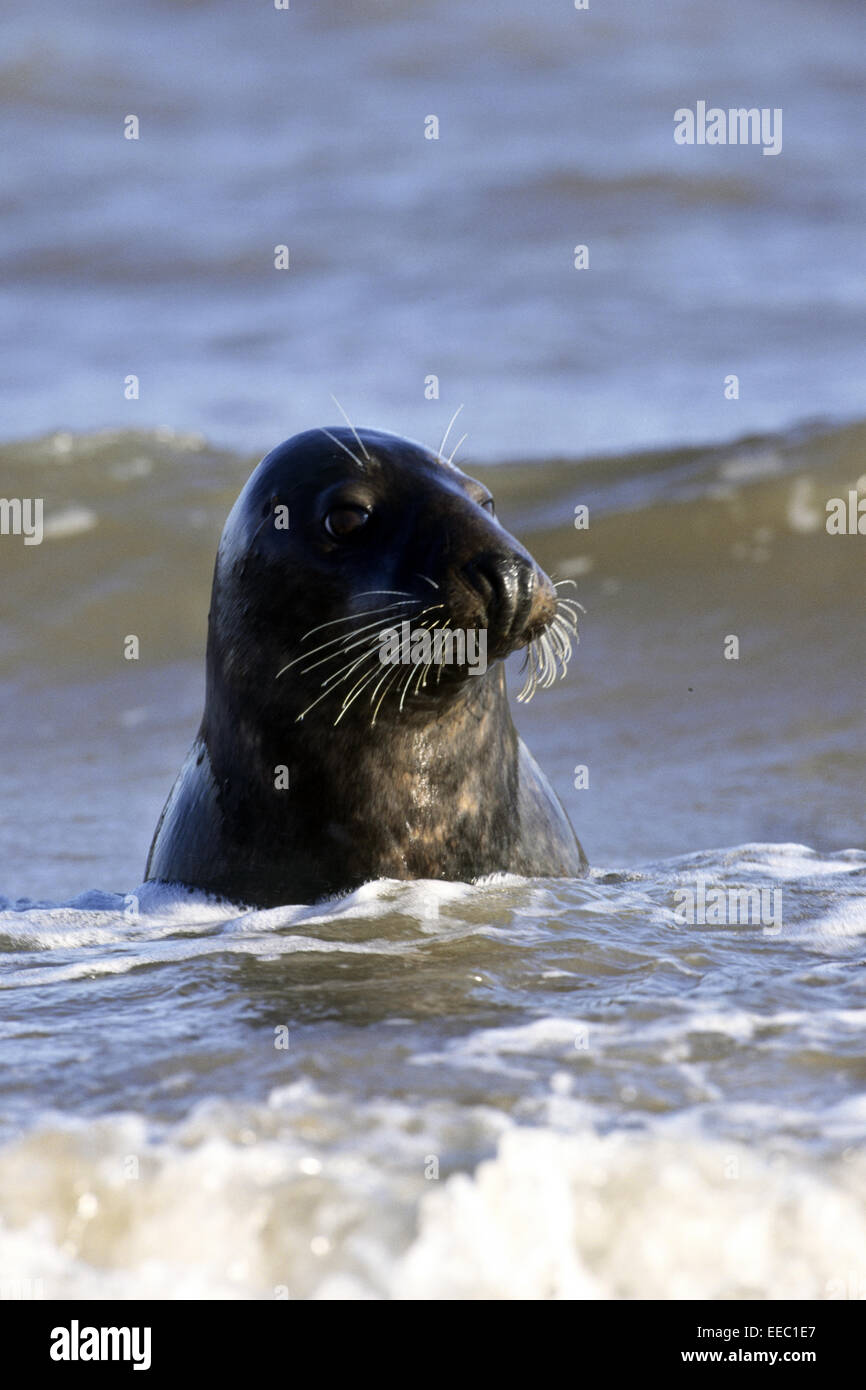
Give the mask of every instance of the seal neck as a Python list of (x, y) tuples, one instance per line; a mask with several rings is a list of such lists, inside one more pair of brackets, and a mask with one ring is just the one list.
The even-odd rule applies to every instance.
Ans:
[(288, 864), (312, 899), (379, 877), (469, 879), (507, 864), (509, 842), (518, 835), (519, 741), (508, 708), (503, 667), (498, 665), (425, 717), (421, 709), (369, 725), (362, 713), (355, 724), (346, 719), (335, 728), (328, 718), (262, 726), (209, 700), (207, 724), (200, 731), (209, 755), (225, 829), (233, 843), (247, 844), (256, 884), (285, 879)]

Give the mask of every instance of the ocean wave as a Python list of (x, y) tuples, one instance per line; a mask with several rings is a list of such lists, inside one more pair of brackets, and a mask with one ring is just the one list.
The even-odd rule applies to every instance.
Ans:
[[(555, 1127), (524, 1128), (480, 1109), (464, 1111), (446, 1103), (423, 1118), (411, 1107), (370, 1102), (347, 1119), (339, 1104), (305, 1081), (273, 1095), (265, 1108), (212, 1103), (166, 1134), (151, 1135), (142, 1118), (133, 1115), (95, 1122), (49, 1121), (0, 1151), (0, 1278), (44, 1298), (369, 1299), (750, 1299), (862, 1297), (866, 1282), (866, 1210), (862, 1153), (822, 1170), (782, 1151), (772, 1157), (741, 1144), (711, 1142), (687, 1131), (597, 1132), (585, 1116), (569, 1134)], [(490, 1148), (490, 1156), (460, 1172), (438, 1164), (445, 1136)]]
[[(7, 568), (0, 668), (9, 674), (21, 669), (65, 668), (72, 674), (117, 670), (119, 646), (106, 645), (106, 632), (136, 633), (147, 646), (149, 664), (193, 656), (202, 650), (213, 560), (223, 521), (254, 460), (209, 446), (201, 437), (171, 433), (105, 431), (90, 435), (59, 434), (0, 446), (6, 495), (44, 499), (44, 540), (37, 548), (12, 535), (3, 541)], [(590, 592), (662, 563), (702, 587), (708, 571), (718, 567), (759, 565), (768, 572), (763, 588), (772, 597), (772, 576), (788, 563), (779, 538), (799, 539), (800, 565), (850, 566), (851, 553), (825, 532), (826, 501), (856, 488), (866, 472), (866, 424), (733, 445), (595, 459), (534, 461), (477, 470), (496, 491), (500, 512), (558, 575), (576, 575)], [(591, 530), (574, 531), (575, 500), (589, 507)]]

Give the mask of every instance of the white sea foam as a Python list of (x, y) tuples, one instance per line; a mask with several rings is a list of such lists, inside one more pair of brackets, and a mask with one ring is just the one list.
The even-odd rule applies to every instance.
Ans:
[[(860, 1060), (866, 1012), (859, 992), (858, 940), (864, 901), (861, 852), (821, 855), (800, 846), (749, 845), (686, 856), (638, 873), (598, 873), (576, 883), (498, 878), (480, 885), (379, 882), (333, 902), (251, 911), (163, 885), (142, 885), (132, 894), (85, 893), (67, 905), (27, 904), (0, 912), (4, 1050), (18, 1083), (6, 1093), (0, 1159), (0, 1280), (24, 1289), (40, 1281), (46, 1297), (375, 1298), (837, 1297), (860, 1288), (866, 1229)], [(744, 931), (676, 929), (671, 922), (671, 891), (700, 871), (719, 884), (777, 874), (794, 924), (775, 939)], [(76, 1094), (110, 1118), (70, 1119)]]
[[(435, 1151), (435, 1124), (414, 1144), (408, 1110), (371, 1105), (354, 1149), (334, 1143), (335, 1115), (315, 1089), (302, 1085), (267, 1111), (218, 1105), (157, 1142), (149, 1142), (143, 1122), (133, 1117), (82, 1124), (48, 1126), (0, 1151), (0, 1275), (42, 1282), (46, 1297), (518, 1299), (615, 1298), (823, 1298), (844, 1296), (866, 1272), (866, 1206), (862, 1155), (830, 1172), (793, 1161), (782, 1168), (744, 1145), (710, 1142), (693, 1135), (598, 1133), (588, 1126), (575, 1134), (505, 1125), (488, 1124), (496, 1151), (473, 1170), (425, 1180), (423, 1165)], [(467, 1117), (446, 1106), (438, 1122), (465, 1127)]]

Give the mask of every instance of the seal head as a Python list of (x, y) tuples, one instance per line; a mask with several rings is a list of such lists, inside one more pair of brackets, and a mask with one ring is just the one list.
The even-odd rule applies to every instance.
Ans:
[(380, 877), (470, 880), (498, 871), (561, 877), (582, 874), (587, 865), (566, 814), (516, 733), (508, 706), (501, 658), (526, 647), (529, 661), (525, 695), (566, 668), (575, 631), (573, 604), (562, 598), (529, 553), (499, 524), (486, 488), (434, 453), (391, 434), (337, 428), (305, 432), (276, 447), (256, 468), (229, 515), (218, 550), (209, 619), (206, 705), (200, 730), (157, 825), (145, 877), (179, 882), (253, 905), (316, 901)]

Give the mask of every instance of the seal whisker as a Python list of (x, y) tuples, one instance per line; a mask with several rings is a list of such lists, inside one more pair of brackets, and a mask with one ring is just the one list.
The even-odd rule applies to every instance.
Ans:
[[(378, 668), (374, 667), (372, 671), (366, 670), (360, 679), (345, 696), (341, 710), (334, 723), (335, 727), (351, 704), (376, 677)], [(370, 649), (353, 663), (345, 678), (349, 676), (352, 670), (361, 665), (366, 657), (373, 655), (378, 655), (378, 648), (372, 643), (372, 639), (364, 639), (370, 643)], [(443, 605), (434, 605), (422, 611), (419, 617), (425, 613), (434, 611)], [(371, 697), (371, 702), (379, 688), (377, 684)], [(339, 682), (335, 682), (330, 688), (334, 689)], [(421, 624), (425, 628), (429, 628), (430, 624)], [(334, 677), (328, 680), (333, 681)]]
[(345, 664), (324, 677), (320, 683), (321, 688), (328, 688), (332, 690), (350, 675), (355, 668), (360, 664), (366, 656), (375, 653), (378, 649), (372, 639), (367, 638), (364, 642), (362, 651), (353, 653)]
[[(305, 661), (327, 646), (338, 644), (337, 649), (318, 661), (305, 668), (301, 674), (305, 674), (317, 666), (343, 654), (356, 644), (348, 644), (347, 639), (357, 636), (358, 629), (319, 647), (298, 655), (285, 665), (276, 673), (275, 680), (280, 678), (289, 670), (301, 661)], [(381, 619), (369, 625), (370, 628), (379, 628)]]
[(370, 461), (371, 457), (347, 414), (335, 396), (331, 392), (331, 398), (339, 410), (353, 434), (365, 458)]
[(395, 666), (393, 670), (386, 670), (383, 674), (371, 693), (370, 700), (371, 705), (384, 681), (388, 678), (400, 673), (400, 666)]
[(427, 576), (418, 572), (418, 577), (430, 584), (432, 587), (438, 591), (440, 587), (436, 582)]
[(548, 629), (548, 633), (553, 651), (558, 657), (560, 652), (570, 651), (570, 644), (566, 644), (564, 640), (564, 630), (554, 618)]
[(567, 629), (563, 627), (556, 614), (545, 632), (542, 639), (548, 651), (554, 680), (559, 676), (565, 676), (572, 651), (571, 641)]
[[(375, 726), (379, 711), (383, 701), (395, 679), (400, 673), (400, 668), (396, 667), (383, 689), (372, 715), (371, 722), (371, 728)], [(371, 696), (371, 704), (379, 687), (378, 685)]]
[(557, 662), (549, 629), (542, 635), (541, 643), (545, 664), (545, 676), (542, 683), (544, 688), (550, 688), (556, 680), (558, 675)]
[(568, 609), (563, 609), (557, 608), (556, 615), (560, 622), (571, 628), (576, 634), (578, 630), (576, 616)]
[(585, 613), (584, 607), (575, 601), (558, 598), (557, 605), (557, 611), (563, 610), (568, 613), (576, 620), (576, 612)]
[[(302, 674), (305, 674), (316, 667), (329, 661), (335, 657), (348, 652), (359, 645), (373, 641), (375, 639), (359, 635), (373, 629), (382, 629), (380, 620), (337, 638), (322, 646), (340, 643), (339, 649), (309, 666), (304, 668)], [(417, 618), (443, 605), (435, 605), (430, 608), (424, 609), (414, 615)], [(318, 648), (295, 660), (306, 659), (322, 648)]]
[(519, 703), (528, 703), (531, 699), (534, 692), (534, 685), (530, 676), (528, 676), (519, 692), (517, 693), (516, 698)]
[[(370, 697), (370, 705), (375, 700), (377, 693), (388, 676), (391, 675), (391, 679), (387, 681), (379, 701), (375, 708), (371, 722), (371, 728), (375, 725), (376, 718), (383, 699), (386, 695), (395, 678), (401, 674), (400, 666), (395, 666), (394, 674), (386, 672), (374, 688)], [(421, 627), (427, 630), (435, 629), (435, 619), (432, 623), (422, 624)], [(365, 685), (362, 685), (361, 689), (365, 688), (366, 684), (371, 684), (376, 674), (375, 670), (367, 679)], [(410, 667), (407, 683), (414, 673), (414, 668)], [(425, 611), (432, 611), (443, 605), (437, 605)], [(352, 698), (358, 698), (354, 694)], [(402, 710), (402, 698), (400, 707)], [(361, 694), (360, 690), (356, 693)]]
[[(334, 646), (338, 647), (338, 651), (334, 652), (321, 660), (327, 661), (344, 651), (349, 651), (356, 643), (355, 639), (359, 638), (361, 634), (374, 629), (380, 629), (386, 620), (379, 618), (374, 621), (330, 639), (307, 652), (293, 659), (283, 670), (287, 670), (292, 666), (329, 647)], [(322, 663), (318, 662), (304, 669), (304, 673)], [(391, 615), (393, 620), (398, 615)], [(422, 613), (431, 610), (425, 609)], [(408, 605), (399, 605), (404, 607)]]
[[(420, 665), (419, 676), (413, 694), (418, 694), (422, 686), (426, 684), (426, 677), (433, 664), (433, 658)], [(422, 625), (428, 632), (435, 633), (437, 630), (435, 621)]]
[[(329, 647), (335, 646), (339, 649), (322, 660), (329, 660), (334, 656), (349, 650), (348, 639), (357, 637), (361, 634), (370, 630), (380, 628), (385, 620), (378, 618), (372, 622), (336, 637), (330, 639), (316, 647), (294, 658), (281, 670), (280, 675), (293, 666), (324, 650)], [(305, 668), (305, 672), (313, 668), (312, 666)]]
[(376, 649), (369, 645), (365, 651), (352, 658), (350, 662), (338, 671), (325, 678), (321, 683), (322, 688), (326, 688), (329, 693), (335, 691), (338, 686), (345, 683), (355, 671), (361, 666), (367, 658), (376, 654)]
[(559, 627), (555, 618), (550, 628), (551, 643), (562, 666), (562, 674), (564, 675), (572, 655), (572, 645), (567, 633)]
[(365, 464), (359, 459), (355, 453), (326, 429), (320, 426), (320, 432), (325, 435), (348, 455), (362, 471), (366, 471)]
[[(376, 652), (372, 650), (363, 653), (354, 659), (344, 671), (326, 679), (323, 683), (324, 688), (321, 694), (297, 716), (296, 722), (301, 722), (305, 715), (336, 689), (338, 685), (349, 678), (354, 670), (359, 666), (369, 657)], [(342, 675), (342, 681), (336, 679), (338, 675)]]
[(406, 680), (402, 687), (398, 709), (398, 711), (402, 711), (407, 692), (412, 679), (416, 674), (415, 668), (410, 665)]
[(562, 616), (560, 616), (554, 619), (558, 629), (563, 635), (568, 634), (569, 641), (573, 641), (576, 646), (579, 642), (579, 634), (575, 625)]
[(551, 629), (548, 636), (553, 672), (553, 678), (552, 683), (566, 676), (568, 667), (568, 660), (561, 649), (557, 644), (557, 638)]
[[(530, 676), (527, 675), (521, 688), (516, 697), (517, 701), (522, 703), (526, 701), (529, 697)], [(521, 667), (521, 671), (526, 670), (531, 654), (529, 649), (528, 649), (523, 663)]]
[[(384, 664), (378, 661), (371, 670), (365, 671), (360, 679), (344, 697), (340, 713), (335, 725), (353, 702), (376, 677)], [(392, 668), (386, 665), (381, 677), (391, 674)], [(378, 652), (372, 652), (369, 654), (378, 656)]]
[[(440, 682), (442, 673), (444, 667), (444, 663), (440, 662), (438, 665), (437, 678), (437, 687)], [(442, 626), (441, 628), (435, 630), (445, 631), (451, 625), (451, 618), (449, 617)]]
[[(361, 645), (366, 649), (358, 655), (351, 657), (348, 663), (326, 677), (322, 684), (326, 693), (330, 693), (347, 680), (370, 656), (378, 656), (380, 650), (375, 633), (359, 637), (355, 634), (348, 634), (353, 640), (338, 639), (346, 643), (336, 651), (303, 669), (302, 674), (306, 674), (317, 667), (344, 654)], [(422, 611), (417, 617), (437, 609), (442, 605), (435, 605)], [(375, 676), (376, 668), (371, 672), (365, 672), (362, 681)], [(344, 701), (342, 713), (352, 701), (347, 697)], [(375, 629), (379, 627), (379, 622), (369, 625)], [(348, 693), (353, 697), (354, 688)]]
[(571, 631), (577, 640), (578, 635), (578, 628), (576, 620), (572, 615), (565, 613), (560, 613), (556, 615), (560, 625)]
[(558, 613), (554, 616), (552, 625), (568, 643), (570, 649), (572, 645), (572, 636), (574, 645), (579, 644), (579, 632), (575, 623), (562, 615)]
[(331, 688), (326, 688), (319, 696), (296, 717), (296, 722), (301, 722), (309, 712), (332, 692)]
[[(407, 678), (402, 688), (400, 699), (398, 707), (398, 711), (402, 711), (405, 698), (408, 692), (411, 681), (416, 673), (416, 666), (411, 664), (407, 674)], [(435, 627), (435, 619), (431, 622), (426, 624), (420, 624), (420, 629), (429, 631)], [(423, 671), (423, 666), (418, 662), (419, 671)], [(438, 605), (435, 607), (440, 607), (443, 605)]]
[(360, 618), (371, 616), (384, 612), (396, 607), (406, 606), (405, 604), (393, 603), (378, 608), (366, 609), (354, 614), (346, 615), (340, 618), (330, 620), (324, 623), (320, 624), (304, 633), (299, 640), (302, 642), (311, 636), (329, 626), (333, 626), (338, 624), (352, 622)]
[(560, 626), (554, 618), (548, 629), (548, 636), (553, 657), (560, 667), (560, 674), (564, 675), (569, 667), (569, 663), (571, 659), (571, 642), (566, 630)]
[[(341, 678), (347, 678), (355, 667), (368, 655), (378, 652), (378, 648), (373, 637), (363, 639), (364, 650), (351, 656), (348, 662), (336, 671), (324, 677), (321, 683), (322, 687), (329, 686), (332, 690), (341, 682)], [(345, 653), (338, 653), (333, 655), (342, 655)]]
[[(437, 666), (437, 684), (438, 686), (444, 664), (441, 660), (437, 662), (435, 662), (435, 655), (426, 665), (422, 685), (426, 689), (427, 676), (435, 663)], [(434, 652), (435, 650), (435, 635), (439, 632), (444, 632), (450, 624), (451, 620), (449, 617), (441, 627), (437, 626), (435, 622), (427, 628), (433, 634)]]
[(419, 670), (419, 677), (414, 689), (413, 694), (417, 695), (424, 684), (426, 684), (426, 676), (433, 663), (432, 659), (424, 663)]
[[(366, 670), (349, 692), (345, 696), (339, 713), (333, 724), (335, 728), (351, 705), (368, 685), (376, 678), (381, 663), (379, 663), (371, 670)], [(385, 675), (389, 674), (386, 670)]]
[(457, 452), (468, 436), (465, 432), (458, 441), (447, 461), (449, 465), (452, 464)]
[(303, 641), (318, 632), (329, 626), (354, 622), (361, 618), (387, 612), (391, 609), (408, 606), (409, 602), (416, 602), (420, 601), (414, 596), (403, 602), (397, 602), (376, 608), (364, 609), (356, 613), (351, 614), (320, 624), (304, 633), (299, 640)]
[(441, 458), (444, 447), (453, 426), (456, 420), (463, 408), (463, 404), (460, 404), (451, 419), (440, 444), (438, 452), (439, 457)]
[(539, 687), (541, 674), (541, 660), (540, 651), (537, 641), (533, 650), (533, 665), (532, 684), (530, 692), (527, 698), (527, 702), (533, 698)]
[(523, 686), (516, 696), (518, 702), (528, 703), (534, 695), (538, 685), (540, 664), (537, 639), (533, 639), (528, 646), (523, 668), (527, 673)]

